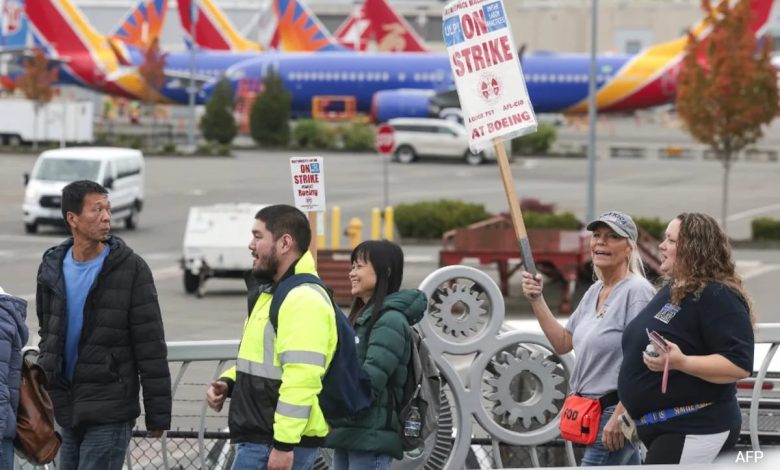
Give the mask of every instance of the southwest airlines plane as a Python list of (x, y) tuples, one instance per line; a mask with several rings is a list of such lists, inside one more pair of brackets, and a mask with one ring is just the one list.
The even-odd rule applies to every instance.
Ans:
[[(313, 99), (322, 96), (348, 97), (355, 100), (359, 112), (370, 112), (378, 122), (397, 116), (424, 116), (435, 110), (437, 100), (454, 90), (451, 68), (446, 54), (420, 53), (359, 53), (346, 51), (306, 53), (262, 52), (247, 51), (243, 53), (198, 51), (195, 60), (196, 77), (204, 86), (198, 97), (199, 104), (205, 102), (218, 79), (225, 74), (237, 90), (262, 89), (262, 81), (272, 67), (280, 75), (286, 88), (293, 95), (292, 110), (295, 117), (310, 116)], [(597, 58), (597, 105), (601, 112), (624, 111), (672, 102), (676, 89), (676, 79), (687, 41), (684, 37), (650, 47), (636, 55), (602, 55)], [(75, 10), (68, 0), (35, 0), (27, 3), (27, 13), (34, 28), (48, 45), (71, 60), (63, 65), (75, 69), (75, 61), (85, 61), (81, 76), (86, 86), (100, 86), (107, 92), (115, 92), (115, 87), (106, 87), (112, 78), (133, 77), (122, 89), (128, 94), (140, 93), (137, 74), (132, 74), (133, 67), (120, 68), (116, 54), (110, 56), (94, 31), (84, 20), (74, 22)], [(532, 54), (522, 60), (530, 97), (536, 112), (581, 112), (587, 109), (589, 59), (587, 55), (561, 54)], [(186, 104), (188, 96), (184, 88), (190, 65), (190, 53), (167, 53), (165, 71), (169, 79), (161, 92), (161, 99)], [(759, 34), (769, 19), (774, 0), (751, 0), (754, 17), (750, 28)], [(116, 64), (111, 74), (96, 75), (89, 70), (102, 70), (105, 62)], [(710, 31), (706, 24), (698, 24), (693, 32), (705, 40)], [(62, 50), (78, 44), (78, 57)], [(287, 5), (298, 0), (278, 0), (279, 5)], [(304, 13), (292, 7), (291, 14)], [(130, 58), (138, 68), (136, 55)]]

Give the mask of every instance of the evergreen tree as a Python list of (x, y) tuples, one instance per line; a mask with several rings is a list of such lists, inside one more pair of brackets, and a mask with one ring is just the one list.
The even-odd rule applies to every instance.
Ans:
[(285, 146), (290, 142), (290, 121), (292, 95), (285, 90), (280, 75), (273, 69), (269, 69), (264, 80), (264, 89), (252, 105), (250, 116), (250, 130), (252, 138), (260, 145)]
[(760, 47), (750, 27), (752, 22), (750, 0), (743, 0), (731, 7), (728, 0), (724, 0), (713, 10), (709, 0), (702, 0), (702, 5), (712, 29), (708, 37), (702, 41), (690, 33), (686, 52), (678, 78), (677, 110), (687, 129), (695, 139), (709, 146), (724, 166), (721, 223), (725, 231), (727, 217), (729, 172), (733, 158), (739, 152), (763, 136), (762, 126), (769, 124), (778, 112), (778, 94), (776, 73), (771, 64), (771, 39), (767, 37), (760, 41)]
[(230, 144), (237, 134), (237, 126), (232, 112), (233, 106), (233, 91), (230, 81), (224, 78), (219, 81), (207, 103), (205, 108), (205, 112), (200, 121), (200, 129), (205, 139), (210, 142), (216, 141), (221, 144)]

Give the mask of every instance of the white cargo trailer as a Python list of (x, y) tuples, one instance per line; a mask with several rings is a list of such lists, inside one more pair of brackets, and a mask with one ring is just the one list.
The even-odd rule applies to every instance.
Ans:
[(251, 203), (224, 203), (207, 206), (195, 206), (190, 208), (183, 241), (183, 256), (182, 261), (184, 289), (188, 293), (196, 293), (200, 298), (205, 292), (204, 284), (206, 280), (213, 277), (242, 278), (252, 265), (252, 259), (248, 247), (256, 213), (265, 206)]
[(35, 141), (43, 141), (73, 143), (90, 143), (94, 141), (94, 107), (91, 101), (53, 101), (44, 106), (39, 111), (36, 123), (34, 102), (26, 99), (9, 98), (0, 100), (0, 138), (4, 145), (18, 145)]

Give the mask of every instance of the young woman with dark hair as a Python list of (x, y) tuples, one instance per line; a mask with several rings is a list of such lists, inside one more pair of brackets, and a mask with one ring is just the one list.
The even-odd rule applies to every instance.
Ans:
[(351, 255), (352, 268), (350, 272), (351, 293), (355, 297), (350, 314), (350, 319), (355, 328), (358, 339), (358, 357), (364, 370), (371, 380), (373, 403), (370, 408), (357, 416), (332, 422), (333, 427), (324, 445), (335, 449), (333, 470), (389, 469), (393, 458), (402, 459), (403, 453), (399, 432), (398, 403), (402, 396), (411, 352), (411, 336), (410, 327), (420, 321), (428, 303), (425, 294), (416, 289), (400, 290), (403, 274), (403, 252), (399, 246), (386, 240), (363, 242), (354, 249)]

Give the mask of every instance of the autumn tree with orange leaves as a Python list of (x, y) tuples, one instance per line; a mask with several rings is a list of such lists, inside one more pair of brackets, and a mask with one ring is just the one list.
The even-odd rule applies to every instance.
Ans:
[(53, 99), (56, 93), (53, 83), (57, 80), (59, 70), (55, 67), (51, 67), (49, 61), (41, 49), (35, 49), (30, 57), (23, 58), (23, 73), (16, 79), (16, 88), (22, 91), (26, 98), (33, 101), (34, 105), (34, 126), (33, 133), (34, 137), (33, 142), (34, 148), (37, 148), (38, 132), (38, 117), (40, 109)]
[(758, 42), (750, 27), (753, 20), (749, 0), (741, 0), (732, 6), (725, 0), (713, 9), (709, 0), (702, 0), (702, 7), (712, 28), (710, 35), (701, 41), (689, 32), (689, 40), (678, 79), (677, 110), (686, 128), (696, 140), (709, 146), (724, 166), (721, 222), (725, 231), (728, 211), (728, 185), (730, 168), (736, 155), (747, 146), (754, 143), (763, 136), (763, 126), (771, 122), (778, 112), (778, 93), (776, 73), (770, 62), (771, 42), (767, 37)]
[(164, 85), (165, 81), (165, 70), (166, 54), (160, 52), (159, 42), (158, 38), (154, 38), (143, 50), (144, 61), (139, 67), (139, 73), (146, 83), (144, 90), (143, 100), (147, 105), (151, 107), (151, 113), (154, 119), (155, 113), (154, 104), (159, 99), (160, 91)]

